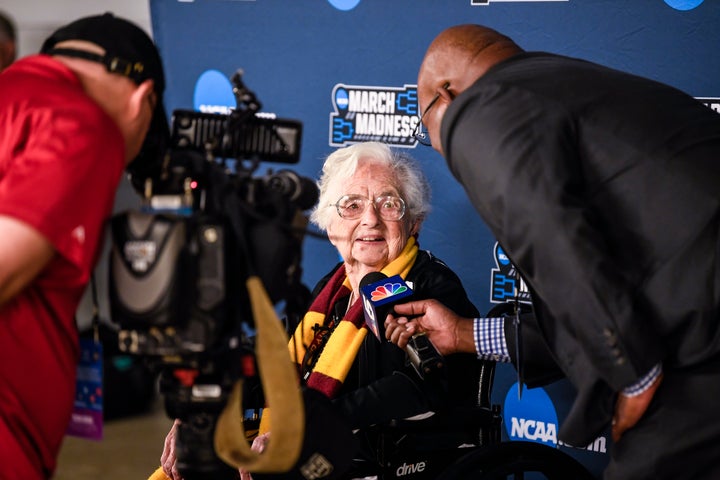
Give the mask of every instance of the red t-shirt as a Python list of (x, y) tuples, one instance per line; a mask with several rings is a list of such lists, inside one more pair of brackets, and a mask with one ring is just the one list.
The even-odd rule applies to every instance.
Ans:
[(88, 281), (101, 245), (105, 221), (112, 211), (115, 193), (124, 165), (124, 142), (118, 127), (84, 92), (74, 74), (62, 64), (47, 56), (38, 55), (19, 60), (0, 75), (0, 215), (10, 216), (29, 224), (48, 239), (57, 251), (55, 257), (30, 286), (0, 308), (0, 478), (24, 480), (49, 477), (55, 469), (56, 459), (70, 416), (74, 399), (78, 341), (74, 315)]

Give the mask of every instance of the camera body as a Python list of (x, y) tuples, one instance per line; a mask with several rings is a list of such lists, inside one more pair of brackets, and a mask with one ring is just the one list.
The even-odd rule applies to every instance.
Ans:
[(226, 244), (225, 225), (193, 214), (187, 217), (169, 214), (154, 214), (140, 211), (123, 213), (112, 219), (113, 244), (111, 258), (111, 286), (110, 290), (113, 319), (121, 325), (120, 338), (120, 350), (131, 354), (147, 356), (168, 356), (207, 352), (215, 346), (226, 330), (228, 307), (226, 303), (227, 290), (225, 252)]

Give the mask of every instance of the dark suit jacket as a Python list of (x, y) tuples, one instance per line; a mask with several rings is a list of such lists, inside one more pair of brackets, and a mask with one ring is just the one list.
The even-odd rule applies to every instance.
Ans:
[(720, 267), (718, 235), (720, 228), (720, 116), (691, 97), (671, 87), (580, 60), (540, 53), (526, 53), (498, 64), (452, 102), (443, 119), (441, 134), (447, 163), (480, 214), (530, 286), (542, 336), (563, 371), (578, 390), (578, 396), (558, 436), (573, 445), (587, 445), (610, 420), (616, 392), (632, 384), (659, 362), (667, 370), (699, 364), (717, 355), (720, 348)]

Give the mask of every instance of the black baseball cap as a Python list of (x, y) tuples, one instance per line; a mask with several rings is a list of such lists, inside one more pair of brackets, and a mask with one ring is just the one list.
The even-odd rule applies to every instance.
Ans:
[[(40, 53), (74, 57), (102, 63), (109, 72), (125, 76), (139, 84), (148, 79), (153, 79), (157, 102), (149, 130), (140, 153), (127, 168), (133, 179), (133, 184), (138, 188), (137, 182), (153, 174), (160, 166), (169, 141), (169, 127), (162, 99), (165, 88), (165, 79), (161, 57), (154, 43), (147, 33), (132, 22), (118, 17), (109, 12), (101, 15), (85, 17), (77, 20), (60, 28), (49, 36), (42, 45)], [(54, 48), (57, 44), (69, 40), (81, 40), (91, 42), (105, 49), (105, 55), (70, 48)]]

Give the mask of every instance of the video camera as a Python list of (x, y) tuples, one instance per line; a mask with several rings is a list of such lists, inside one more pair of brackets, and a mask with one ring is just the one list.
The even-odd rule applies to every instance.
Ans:
[(237, 379), (256, 376), (253, 339), (254, 319), (245, 282), (250, 275), (259, 277), (273, 305), (285, 300), (285, 313), (290, 316), (304, 313), (307, 289), (300, 283), (302, 239), (307, 222), (303, 212), (316, 204), (319, 193), (313, 181), (286, 169), (255, 175), (261, 161), (295, 163), (299, 160), (302, 126), (299, 121), (257, 117), (261, 104), (243, 83), (241, 70), (232, 78), (237, 107), (228, 115), (179, 110), (173, 113), (170, 144), (161, 164), (132, 179), (134, 187), (143, 193), (142, 208), (114, 216), (111, 223), (112, 245), (110, 264), (110, 306), (113, 322), (119, 325), (120, 351), (141, 356), (158, 372), (167, 415), (182, 420), (176, 439), (177, 465), (184, 478), (235, 478), (237, 471), (218, 459), (213, 449), (214, 426)]

